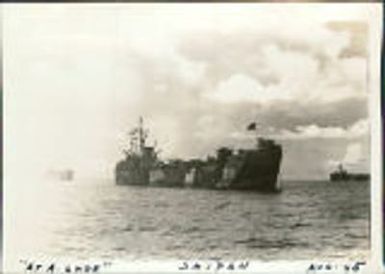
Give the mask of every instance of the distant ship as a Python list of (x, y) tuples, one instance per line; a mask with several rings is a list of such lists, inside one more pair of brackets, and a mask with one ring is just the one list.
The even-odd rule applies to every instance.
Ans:
[[(257, 138), (257, 146), (253, 149), (241, 149), (234, 151), (227, 147), (219, 148), (216, 152), (216, 156), (210, 156), (205, 159), (199, 159), (185, 160), (179, 159), (167, 161), (160, 160), (154, 146), (149, 146), (145, 143), (149, 132), (143, 128), (143, 119), (139, 118), (139, 125), (130, 132), (130, 148), (124, 151), (126, 158), (118, 162), (115, 169), (115, 180), (117, 185), (136, 185), (170, 187), (183, 187), (217, 189), (251, 190), (267, 192), (278, 192), (282, 189), (278, 178), (282, 156), (282, 147), (271, 139)], [(255, 129), (255, 123), (248, 126), (249, 131)]]
[(330, 181), (369, 181), (370, 179), (370, 175), (366, 173), (350, 173), (346, 170), (344, 168), (342, 164), (339, 164), (338, 166), (338, 170), (335, 171), (330, 174)]
[(64, 169), (62, 170), (50, 170), (47, 175), (54, 179), (62, 181), (72, 181), (74, 178), (74, 171), (71, 169)]
[(60, 179), (64, 181), (72, 181), (74, 178), (74, 171), (70, 169), (66, 170), (63, 170), (60, 175)]

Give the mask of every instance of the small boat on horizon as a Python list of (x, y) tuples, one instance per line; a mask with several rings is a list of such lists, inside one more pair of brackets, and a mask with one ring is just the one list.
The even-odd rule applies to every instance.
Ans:
[(346, 170), (346, 168), (345, 170), (342, 164), (339, 164), (337, 170), (332, 172), (329, 177), (330, 177), (330, 181), (369, 181), (370, 179), (370, 174), (366, 173), (351, 173)]
[(73, 181), (74, 179), (74, 170), (70, 169), (64, 169), (60, 170), (52, 170), (48, 172), (48, 176), (55, 179), (62, 181)]

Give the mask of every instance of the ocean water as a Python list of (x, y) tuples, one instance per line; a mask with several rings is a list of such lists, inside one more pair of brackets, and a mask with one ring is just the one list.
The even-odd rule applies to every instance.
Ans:
[[(91, 258), (128, 260), (139, 259), (209, 259), (213, 258), (270, 260), (285, 259), (339, 258), (365, 258), (369, 253), (370, 243), (370, 182), (336, 182), (318, 181), (284, 182), (282, 194), (263, 194), (251, 192), (166, 188), (153, 188), (129, 186), (117, 186), (111, 181), (73, 181), (71, 182), (48, 182), (35, 189), (35, 199), (31, 199), (31, 203), (24, 201), (25, 208), (14, 213), (16, 230), (12, 230), (6, 252), (20, 258), (27, 256), (41, 254), (45, 256), (85, 259)], [(12, 244), (12, 238), (15, 243), (19, 239), (21, 244)]]

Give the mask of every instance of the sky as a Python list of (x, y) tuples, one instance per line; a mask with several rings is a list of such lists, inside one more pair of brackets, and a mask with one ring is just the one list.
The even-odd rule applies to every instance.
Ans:
[(6, 168), (18, 172), (22, 166), (23, 173), (43, 173), (54, 169), (73, 168), (77, 176), (90, 177), (113, 178), (114, 164), (123, 157), (121, 151), (127, 142), (127, 132), (137, 123), (139, 116), (143, 116), (145, 125), (151, 132), (149, 142), (158, 144), (163, 159), (205, 157), (224, 145), (234, 148), (252, 148), (255, 144), (255, 132), (246, 132), (248, 123), (257, 122), (257, 135), (274, 139), (283, 146), (282, 177), (288, 179), (325, 179), (338, 163), (342, 163), (351, 171), (369, 172), (370, 140), (368, 77), (368, 20), (372, 15), (365, 4), (322, 4), (306, 5), (230, 4), (158, 5), (154, 4), (108, 5), (35, 5), (9, 5), (4, 8), (4, 74), (5, 84)]

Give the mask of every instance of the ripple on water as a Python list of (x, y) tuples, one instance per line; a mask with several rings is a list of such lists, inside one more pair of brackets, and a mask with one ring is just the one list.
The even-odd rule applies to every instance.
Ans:
[(82, 185), (80, 181), (75, 190), (69, 188), (60, 189), (60, 196), (77, 203), (63, 203), (62, 207), (55, 205), (52, 217), (66, 219), (64, 224), (50, 222), (45, 228), (48, 240), (56, 244), (52, 245), (42, 240), (36, 248), (50, 254), (80, 253), (80, 255), (91, 254), (97, 257), (145, 258), (149, 256), (178, 258), (186, 254), (195, 257), (204, 256), (243, 256), (249, 258), (278, 259), (304, 259), (313, 254), (336, 258), (343, 254), (367, 254), (369, 249), (369, 226), (370, 194), (369, 184), (358, 182), (341, 185), (322, 182), (288, 182), (280, 195), (266, 195), (233, 191), (215, 191), (184, 189), (118, 187), (110, 183), (98, 188)]

